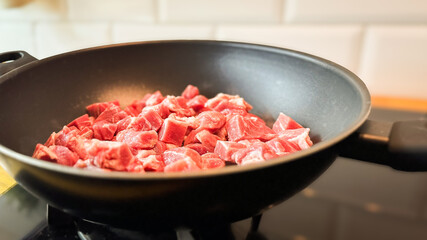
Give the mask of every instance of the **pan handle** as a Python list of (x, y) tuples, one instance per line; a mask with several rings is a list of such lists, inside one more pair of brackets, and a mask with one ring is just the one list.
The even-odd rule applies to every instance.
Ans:
[(377, 163), (390, 166), (395, 169), (405, 171), (427, 171), (427, 120), (404, 121), (391, 123), (387, 122), (382, 122), (367, 120), (356, 132), (341, 143), (339, 147), (339, 155), (343, 157), (353, 158), (359, 160)]
[(12, 51), (8, 52), (0, 53), (0, 76), (12, 70), (22, 66), (28, 63), (38, 60), (39, 59), (37, 59), (26, 52), (24, 51)]

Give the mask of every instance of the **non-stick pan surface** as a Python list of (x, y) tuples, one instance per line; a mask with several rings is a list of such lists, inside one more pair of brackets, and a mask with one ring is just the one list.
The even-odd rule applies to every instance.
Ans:
[[(0, 77), (0, 144), (1, 164), (26, 189), (54, 206), (79, 217), (116, 225), (137, 226), (153, 223), (172, 224), (192, 224), (216, 220), (233, 221), (259, 213), (288, 198), (308, 185), (329, 167), (336, 157), (335, 145), (356, 130), (366, 120), (370, 107), (370, 99), (368, 91), (360, 79), (342, 67), (323, 59), (295, 51), (264, 46), (239, 43), (208, 41), (164, 41), (106, 46), (67, 53), (29, 63), (7, 73)], [(271, 122), (282, 111), (311, 129), (311, 136), (316, 144), (310, 149), (263, 163), (244, 166), (232, 166), (222, 169), (191, 173), (148, 173), (142, 174), (90, 171), (63, 166), (30, 158), (36, 143), (45, 141), (52, 131), (57, 131), (71, 120), (85, 112), (85, 106), (94, 102), (118, 100), (124, 105), (156, 90), (161, 90), (163, 94), (178, 95), (188, 83), (198, 86), (202, 94), (212, 97), (221, 92), (243, 96), (254, 108), (252, 112)]]

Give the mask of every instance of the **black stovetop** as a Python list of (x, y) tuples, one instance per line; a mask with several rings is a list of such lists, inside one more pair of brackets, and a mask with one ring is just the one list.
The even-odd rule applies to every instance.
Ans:
[[(307, 188), (290, 199), (264, 213), (257, 229), (257, 217), (219, 226), (212, 226), (208, 229), (191, 230), (187, 229), (166, 230), (161, 232), (153, 232), (137, 233), (93, 224), (80, 220), (73, 220), (54, 209), (49, 209), (49, 224), (46, 216), (47, 210), (46, 203), (32, 196), (19, 186), (15, 186), (0, 198), (0, 239), (122, 239), (124, 235), (131, 239), (176, 239), (180, 240), (195, 239), (247, 239), (258, 240), (262, 239), (317, 240), (363, 240), (400, 239), (422, 240), (427, 239), (427, 173), (413, 172), (401, 172), (385, 166), (350, 159), (338, 158), (334, 164), (317, 180)], [(386, 121), (426, 119), (427, 114), (379, 109), (373, 109), (369, 119)]]

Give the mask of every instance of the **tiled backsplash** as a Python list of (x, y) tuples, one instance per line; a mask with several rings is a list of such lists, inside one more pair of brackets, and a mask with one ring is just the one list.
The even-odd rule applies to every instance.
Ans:
[(81, 48), (113, 43), (165, 39), (212, 39), (254, 42), (299, 50), (323, 57), (341, 64), (360, 76), (374, 95), (427, 99), (427, 1), (419, 0), (379, 0), (373, 1), (363, 0), (340, 1), (336, 0), (154, 0), (31, 0), (26, 4), (16, 7), (0, 7), (0, 52), (22, 49), (39, 58), (43, 58), (60, 53)]

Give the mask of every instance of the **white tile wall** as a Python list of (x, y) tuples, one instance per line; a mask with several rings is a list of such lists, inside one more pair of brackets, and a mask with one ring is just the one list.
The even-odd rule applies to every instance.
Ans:
[(344, 66), (353, 71), (356, 70), (360, 46), (360, 42), (362, 35), (362, 30), (360, 26), (354, 25), (345, 25), (341, 26), (333, 25), (304, 25), (284, 26), (276, 25), (274, 26), (266, 25), (248, 26), (241, 25), (237, 26), (219, 26), (217, 33), (217, 38), (223, 40), (244, 41), (276, 46), (293, 49), (313, 54), (336, 62)]
[(53, 23), (49, 22), (45, 22), (37, 25), (35, 30), (36, 40), (36, 46), (38, 50), (37, 57), (42, 58), (60, 53), (79, 49), (89, 47), (111, 43), (110, 36), (110, 28), (108, 24), (104, 23), (72, 22), (74, 23), (64, 22)]
[(168, 39), (224, 39), (259, 43), (289, 48), (311, 53), (336, 62), (355, 72), (366, 82), (372, 94), (427, 99), (426, 63), (427, 17), (427, 1), (419, 0), (379, 0), (375, 1), (363, 0), (340, 1), (336, 0), (146, 0), (89, 0), (25, 0), (29, 2), (15, 8), (0, 6), (0, 51), (7, 51), (19, 48), (34, 53), (38, 58), (84, 47), (117, 42)]
[(201, 22), (218, 23), (229, 22), (262, 23), (277, 23), (281, 21), (281, 16), (282, 0), (217, 0), (213, 1), (209, 0), (159, 0), (160, 16), (160, 20), (163, 22), (187, 22), (197, 23)]
[(4, 21), (11, 22), (17, 20), (57, 20), (65, 17), (66, 13), (66, 9), (64, 0), (33, 0), (19, 7), (4, 7), (0, 8), (0, 19), (3, 23)]
[(287, 5), (285, 5), (285, 12), (284, 16), (286, 22), (309, 22), (360, 23), (360, 22), (367, 23), (389, 22), (398, 23), (418, 23), (427, 21), (427, 1), (419, 0), (354, 0), (350, 1), (334, 0), (287, 0)]
[(376, 94), (381, 95), (389, 95), (401, 97), (423, 98), (427, 98), (427, 25), (385, 25), (381, 26), (373, 26), (367, 28), (366, 37), (362, 54), (361, 64), (359, 74), (366, 83), (369, 89)]
[(124, 23), (118, 23), (113, 25), (113, 42), (128, 42), (139, 41), (167, 39), (208, 39), (212, 38), (213, 34), (213, 27), (208, 25), (163, 25), (159, 26), (147, 25)]
[(21, 21), (10, 23), (0, 22), (0, 52), (4, 52), (18, 50), (24, 50), (31, 54), (35, 54), (35, 47), (33, 39), (33, 25), (31, 22)]
[(97, 21), (102, 20), (135, 20), (141, 22), (153, 22), (155, 15), (155, 9), (154, 11), (155, 4), (154, 0), (119, 0), (121, 1), (113, 0), (72, 0), (67, 2), (69, 11), (69, 18), (76, 20), (93, 20)]

